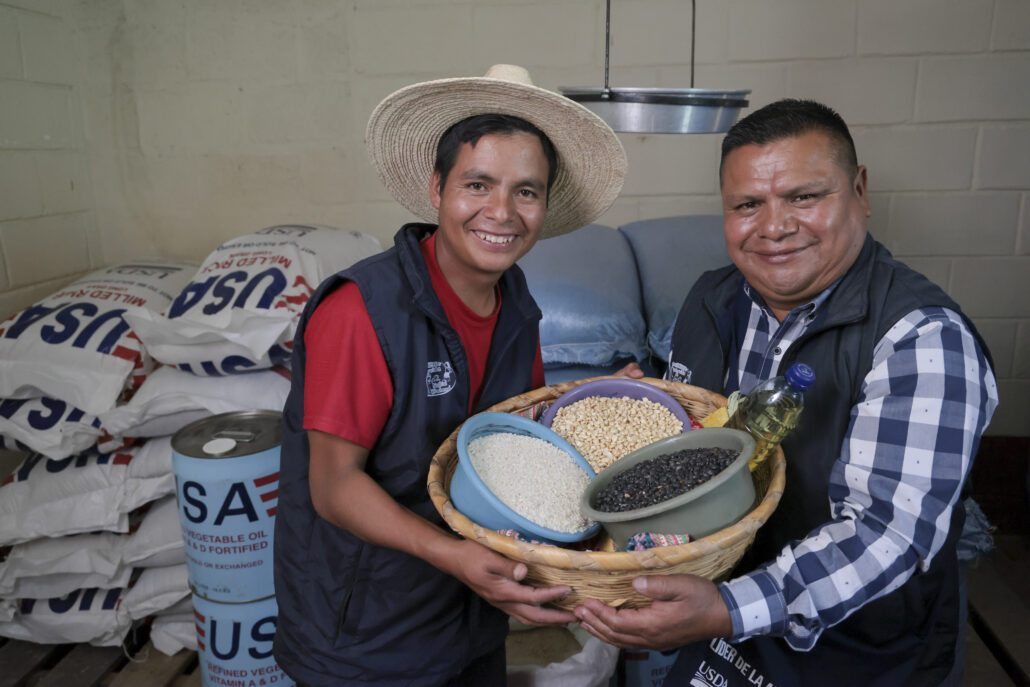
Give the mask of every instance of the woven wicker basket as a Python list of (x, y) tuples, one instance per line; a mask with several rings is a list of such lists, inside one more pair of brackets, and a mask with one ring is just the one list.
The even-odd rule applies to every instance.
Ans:
[[(595, 598), (616, 607), (637, 608), (650, 604), (651, 600), (636, 593), (630, 584), (633, 578), (642, 574), (692, 574), (715, 580), (723, 578), (741, 558), (757, 532), (777, 507), (785, 482), (784, 456), (780, 448), (752, 473), (757, 493), (755, 507), (738, 522), (706, 537), (686, 544), (627, 552), (588, 552), (522, 542), (477, 525), (455, 509), (449, 498), (450, 482), (458, 461), (455, 430), (433, 456), (428, 477), (428, 490), (436, 508), (453, 530), (527, 566), (526, 582), (536, 587), (568, 585), (573, 591), (554, 605), (567, 610), (575, 608), (586, 598)], [(694, 386), (645, 377), (645, 381), (673, 395), (694, 419), (699, 420), (726, 403), (725, 397)], [(522, 414), (553, 401), (564, 392), (593, 378), (543, 387), (512, 398), (493, 406), (488, 410)]]

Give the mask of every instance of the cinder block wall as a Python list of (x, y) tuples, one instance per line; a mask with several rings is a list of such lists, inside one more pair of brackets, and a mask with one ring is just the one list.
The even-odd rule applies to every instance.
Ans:
[[(591, 0), (0, 0), (0, 317), (28, 304), (89, 269), (144, 255), (202, 258), (220, 242), (274, 223), (304, 220), (364, 231), (389, 244), (396, 228), (411, 217), (388, 196), (365, 159), (363, 129), (370, 111), (386, 93), (417, 80), (483, 73), (492, 62), (525, 64), (543, 87), (603, 85), (604, 1)], [(610, 85), (677, 87), (702, 87), (751, 89), (754, 108), (784, 96), (816, 98), (836, 107), (853, 127), (860, 159), (870, 169), (874, 234), (902, 258), (939, 282), (974, 317), (994, 351), (1003, 404), (990, 431), (997, 435), (1030, 435), (1030, 116), (1030, 3), (1025, 0), (697, 0), (696, 56), (691, 66), (691, 4), (685, 0), (613, 0)], [(720, 210), (717, 187), (718, 136), (622, 136), (631, 167), (623, 195), (601, 221), (613, 225), (649, 217)]]
[(0, 318), (60, 288), (76, 275), (104, 262), (96, 229), (95, 196), (90, 184), (90, 160), (85, 141), (80, 54), (75, 27), (67, 20), (68, 8), (47, 0), (0, 1), (0, 254)]

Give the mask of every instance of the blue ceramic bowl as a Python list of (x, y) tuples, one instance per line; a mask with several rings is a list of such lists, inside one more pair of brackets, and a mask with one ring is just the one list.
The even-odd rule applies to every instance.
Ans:
[(481, 437), (496, 433), (509, 433), (534, 437), (547, 441), (568, 454), (592, 480), (595, 476), (593, 469), (571, 445), (556, 433), (540, 424), (521, 416), (498, 412), (485, 412), (470, 417), (460, 428), (456, 442), (459, 460), (450, 485), (450, 498), (456, 509), (477, 524), (493, 530), (512, 529), (526, 537), (557, 545), (579, 541), (591, 537), (600, 530), (598, 522), (583, 531), (572, 533), (559, 531), (542, 526), (524, 517), (510, 508), (489, 490), (473, 467), (467, 451), (468, 443)]
[(691, 431), (691, 423), (685, 410), (672, 396), (656, 386), (630, 378), (613, 378), (596, 380), (579, 385), (562, 394), (545, 412), (541, 419), (541, 423), (549, 428), (559, 409), (589, 397), (613, 397), (618, 398), (627, 397), (639, 400), (645, 399), (662, 404), (678, 419), (683, 423), (683, 432)]

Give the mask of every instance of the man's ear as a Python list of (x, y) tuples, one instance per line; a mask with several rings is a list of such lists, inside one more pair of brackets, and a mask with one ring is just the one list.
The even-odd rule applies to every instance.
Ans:
[(439, 210), (441, 201), (440, 181), (441, 177), (440, 173), (438, 171), (434, 171), (431, 176), (429, 189), (431, 202), (435, 209)]
[(865, 213), (866, 217), (871, 216), (871, 210), (867, 190), (867, 169), (865, 165), (860, 165), (854, 179), (853, 186), (853, 190), (856, 195), (865, 206)]

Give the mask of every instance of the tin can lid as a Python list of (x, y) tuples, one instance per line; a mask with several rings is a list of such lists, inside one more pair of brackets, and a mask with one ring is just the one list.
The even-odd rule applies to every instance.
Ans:
[(191, 423), (174, 434), (171, 442), (173, 450), (178, 454), (189, 457), (218, 459), (249, 455), (280, 446), (282, 438), (282, 416), (280, 412), (268, 410), (247, 410), (220, 414)]

